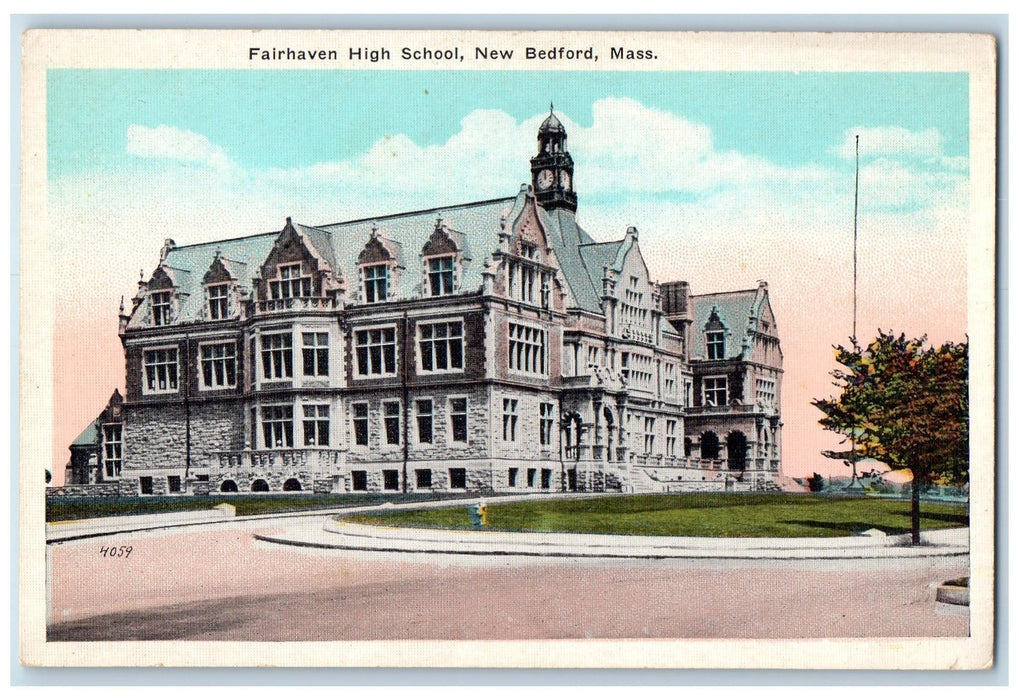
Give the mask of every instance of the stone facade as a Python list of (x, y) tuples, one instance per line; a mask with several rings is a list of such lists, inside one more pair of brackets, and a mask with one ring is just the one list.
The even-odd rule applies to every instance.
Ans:
[[(287, 220), (281, 232), (179, 247), (168, 238), (153, 276), (142, 282), (119, 326), (126, 362), (121, 490), (144, 494), (285, 491), (559, 491), (656, 490), (662, 483), (766, 480), (779, 466), (781, 351), (766, 289), (696, 297), (685, 283), (651, 281), (634, 226), (618, 240), (598, 243), (576, 223), (577, 195), (564, 127), (552, 114), (538, 131), (538, 154), (530, 160), (531, 181), (513, 197), (315, 227)], [(702, 435), (741, 433), (716, 454), (702, 446)]]

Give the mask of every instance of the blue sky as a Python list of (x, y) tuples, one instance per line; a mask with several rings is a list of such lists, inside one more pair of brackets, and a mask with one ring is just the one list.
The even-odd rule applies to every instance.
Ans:
[(55, 175), (125, 166), (125, 132), (131, 123), (155, 127), (165, 123), (206, 136), (241, 166), (250, 168), (297, 167), (344, 159), (368, 148), (382, 135), (403, 133), (422, 146), (441, 144), (458, 130), (463, 116), (476, 109), (498, 109), (521, 121), (542, 111), (549, 101), (580, 126), (592, 126), (592, 103), (605, 96), (627, 96), (652, 109), (662, 110), (711, 126), (716, 148), (761, 156), (779, 165), (830, 162), (830, 144), (838, 142), (847, 127), (896, 125), (913, 132), (938, 129), (948, 156), (968, 155), (967, 82), (966, 74), (674, 73), (437, 72), (297, 71), (137, 71), (55, 70), (48, 74), (49, 169)]
[(969, 234), (969, 88), (966, 74), (558, 72), (55, 70), (48, 73), (47, 117), (48, 209), (52, 248), (62, 267), (54, 282), (57, 298), (77, 300), (57, 307), (56, 363), (73, 371), (57, 373), (56, 405), (74, 413), (56, 436), (55, 460), (123, 380), (122, 350), (115, 330), (121, 296), (132, 297), (140, 273), (151, 275), (165, 237), (184, 244), (281, 230), (286, 216), (313, 225), (514, 195), (527, 179), (537, 129), (552, 100), (568, 131), (579, 201), (578, 220), (598, 240), (619, 239), (634, 225), (653, 279), (687, 279), (696, 293), (752, 288), (768, 280), (786, 359), (783, 405), (786, 463), (792, 473), (827, 472), (833, 467), (819, 455), (836, 441), (819, 430), (811, 399), (831, 394), (832, 344), (846, 342), (851, 326), (854, 134), (860, 134), (859, 325), (863, 339), (880, 329), (961, 341), (966, 334), (966, 265)]

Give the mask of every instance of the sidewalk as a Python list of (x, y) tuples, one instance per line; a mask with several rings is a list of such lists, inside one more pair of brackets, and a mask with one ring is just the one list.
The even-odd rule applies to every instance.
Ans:
[(469, 555), (645, 559), (768, 559), (795, 560), (911, 558), (937, 556), (967, 556), (969, 552), (969, 529), (965, 528), (923, 532), (924, 547), (908, 547), (909, 535), (881, 537), (787, 538), (715, 538), (569, 534), (565, 533), (520, 533), (477, 530), (454, 530), (384, 527), (347, 522), (330, 518), (324, 523), (308, 523), (292, 527), (280, 534), (255, 534), (255, 539), (278, 544), (328, 549), (386, 552)]

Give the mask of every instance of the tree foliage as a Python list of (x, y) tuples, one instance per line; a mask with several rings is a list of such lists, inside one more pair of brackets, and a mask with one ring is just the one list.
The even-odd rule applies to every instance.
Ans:
[[(843, 435), (845, 444), (855, 438), (856, 458), (874, 457), (896, 468), (909, 468), (914, 476), (914, 482), (923, 485), (932, 483), (963, 484), (968, 480), (969, 450), (968, 343), (946, 343), (937, 347), (928, 345), (926, 336), (914, 339), (879, 331), (879, 335), (865, 348), (835, 346), (836, 358), (841, 367), (832, 373), (840, 396), (812, 402), (825, 415), (819, 422), (826, 429)], [(845, 456), (846, 452), (833, 452), (830, 456)]]

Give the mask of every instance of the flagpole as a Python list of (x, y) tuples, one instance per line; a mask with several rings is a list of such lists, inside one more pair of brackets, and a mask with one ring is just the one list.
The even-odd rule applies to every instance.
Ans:
[[(855, 173), (854, 196), (853, 243), (853, 295), (852, 340), (854, 351), (858, 352), (859, 348), (857, 340), (857, 314), (858, 258), (857, 246), (858, 220), (859, 178), (859, 134), (855, 134)], [(852, 469), (852, 479), (848, 489), (857, 489), (862, 487), (858, 481), (855, 436), (855, 429), (851, 438), (851, 450), (850, 457)]]

